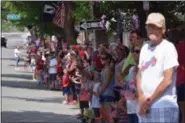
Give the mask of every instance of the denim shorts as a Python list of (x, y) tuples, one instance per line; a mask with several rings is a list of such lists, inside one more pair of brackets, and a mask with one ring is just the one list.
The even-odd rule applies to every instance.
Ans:
[(63, 95), (71, 95), (72, 94), (72, 90), (71, 89), (68, 85), (67, 87), (63, 87), (62, 89), (63, 93)]
[(75, 91), (77, 95), (80, 95), (81, 84), (76, 84), (75, 82)]
[(128, 114), (128, 118), (129, 122), (127, 123), (139, 123), (138, 117), (137, 114)]
[(57, 76), (56, 78), (57, 74), (51, 74), (49, 75), (50, 77), (50, 83), (54, 82), (55, 81), (56, 81)]
[(100, 103), (103, 104), (111, 103), (115, 101), (115, 97), (111, 96), (109, 96), (101, 95), (99, 98)]
[(16, 64), (17, 66), (20, 60), (20, 57), (15, 57)]

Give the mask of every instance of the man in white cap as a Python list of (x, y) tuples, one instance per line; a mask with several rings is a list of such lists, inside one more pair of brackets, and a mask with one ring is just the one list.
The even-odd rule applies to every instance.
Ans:
[(179, 64), (177, 58), (177, 52), (173, 44), (165, 39), (164, 40), (164, 35), (166, 28), (165, 23), (165, 19), (163, 15), (159, 13), (151, 13), (148, 17), (146, 23), (146, 28), (148, 36), (150, 41), (149, 41), (142, 47), (140, 55), (139, 64), (139, 70), (137, 78), (138, 100), (139, 100), (138, 113), (140, 123), (146, 122), (147, 123), (178, 123), (179, 110), (177, 102), (176, 87), (176, 69)]

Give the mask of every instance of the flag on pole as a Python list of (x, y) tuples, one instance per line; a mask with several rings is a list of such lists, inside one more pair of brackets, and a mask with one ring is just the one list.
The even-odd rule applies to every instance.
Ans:
[(60, 2), (57, 7), (56, 10), (55, 15), (53, 19), (53, 23), (59, 27), (63, 28), (64, 26), (64, 21), (65, 17), (64, 19), (65, 13), (65, 9), (64, 2)]

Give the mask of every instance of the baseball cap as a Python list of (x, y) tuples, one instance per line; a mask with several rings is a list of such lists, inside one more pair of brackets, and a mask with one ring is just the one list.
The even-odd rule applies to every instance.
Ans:
[(166, 28), (165, 21), (165, 17), (160, 13), (152, 13), (150, 14), (149, 14), (146, 22), (147, 26), (148, 24), (152, 24), (160, 28)]

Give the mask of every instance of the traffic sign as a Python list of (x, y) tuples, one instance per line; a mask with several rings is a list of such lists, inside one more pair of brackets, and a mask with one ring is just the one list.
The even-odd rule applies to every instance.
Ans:
[(20, 20), (21, 19), (21, 15), (19, 14), (8, 14), (7, 17), (8, 20)]
[(88, 21), (81, 21), (80, 24), (80, 31), (84, 31), (95, 30), (103, 30), (102, 26), (101, 25), (101, 20), (92, 20)]

